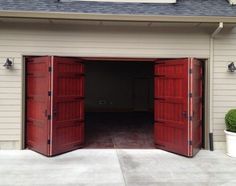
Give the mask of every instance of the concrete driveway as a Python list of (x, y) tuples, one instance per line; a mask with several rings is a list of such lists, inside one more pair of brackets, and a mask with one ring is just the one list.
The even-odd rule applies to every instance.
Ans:
[(47, 185), (54, 185), (97, 186), (163, 186), (176, 185), (183, 186), (202, 186), (209, 185), (216, 186), (220, 185), (229, 186), (236, 186), (236, 160), (225, 155), (224, 152), (216, 151), (213, 152), (201, 150), (194, 158), (188, 158), (177, 155), (156, 149), (148, 150), (133, 150), (99, 149), (81, 149), (76, 151), (71, 152), (52, 158), (48, 158), (29, 150), (17, 151), (0, 151), (0, 185), (7, 185), (11, 186), (18, 185), (26, 186)]

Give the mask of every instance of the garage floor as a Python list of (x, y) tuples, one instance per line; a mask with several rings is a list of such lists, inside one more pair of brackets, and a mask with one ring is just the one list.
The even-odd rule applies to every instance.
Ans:
[(153, 121), (153, 113), (149, 112), (121, 112), (107, 113), (101, 112), (97, 113), (93, 113), (89, 112), (91, 113), (86, 113), (86, 120), (85, 124), (86, 128), (86, 140), (85, 148), (106, 148), (113, 149), (111, 148), (121, 149), (119, 148), (126, 149), (155, 149), (154, 143), (153, 130), (154, 130)]
[(51, 158), (48, 158), (29, 150), (17, 151), (0, 151), (0, 186), (8, 186), (20, 185), (24, 186), (39, 185), (63, 185), (86, 186), (168, 186), (172, 185), (187, 186), (216, 186), (220, 185), (229, 186), (236, 186), (236, 180), (235, 174), (236, 170), (236, 160), (227, 156), (222, 152), (216, 151), (212, 152), (203, 150), (192, 159), (187, 158), (163, 151), (154, 149), (148, 150), (138, 150), (94, 149), (82, 149)]

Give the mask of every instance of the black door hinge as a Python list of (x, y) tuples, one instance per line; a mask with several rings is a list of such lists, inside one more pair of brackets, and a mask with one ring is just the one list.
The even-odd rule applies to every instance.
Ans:
[(51, 96), (51, 91), (48, 91), (48, 96)]
[(48, 146), (50, 143), (51, 145), (51, 140), (49, 138), (47, 141)]
[(189, 97), (192, 97), (194, 95), (191, 93), (189, 93)]
[(48, 69), (49, 73), (50, 72), (52, 71), (52, 67), (50, 66)]
[(192, 145), (192, 140), (189, 140), (188, 143), (190, 145)]
[(192, 69), (189, 69), (189, 73), (191, 74), (192, 73)]
[(193, 120), (193, 116), (189, 116), (189, 120), (192, 121)]
[(51, 115), (48, 115), (48, 120), (51, 120)]

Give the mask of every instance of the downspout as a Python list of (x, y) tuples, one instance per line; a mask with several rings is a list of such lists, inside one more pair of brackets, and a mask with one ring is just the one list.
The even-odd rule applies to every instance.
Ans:
[(213, 66), (214, 60), (214, 39), (216, 36), (223, 28), (224, 27), (223, 22), (220, 22), (217, 29), (211, 34), (210, 41), (210, 56), (209, 67), (210, 75), (209, 79), (210, 91), (210, 102), (209, 106), (210, 110), (209, 115), (209, 125), (210, 123), (209, 130), (209, 142), (210, 150), (212, 151), (214, 150), (213, 135), (213, 72), (214, 64)]

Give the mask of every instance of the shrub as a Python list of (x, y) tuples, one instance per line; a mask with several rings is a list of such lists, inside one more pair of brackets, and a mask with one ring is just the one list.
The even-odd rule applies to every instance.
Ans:
[(226, 130), (232, 132), (236, 132), (236, 109), (232, 109), (230, 110), (229, 110), (225, 116)]

